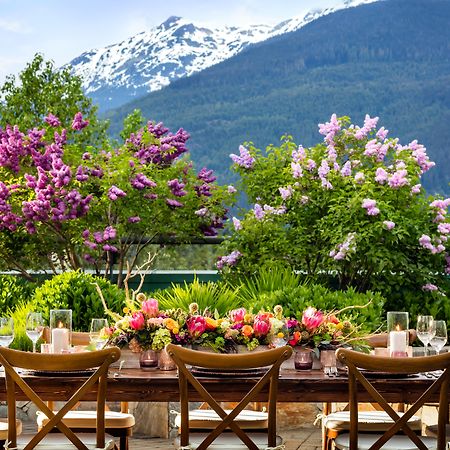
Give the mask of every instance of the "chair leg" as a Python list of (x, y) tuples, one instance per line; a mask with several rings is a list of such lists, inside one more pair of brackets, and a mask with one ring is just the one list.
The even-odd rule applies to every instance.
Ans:
[(128, 450), (128, 436), (120, 436), (120, 450)]

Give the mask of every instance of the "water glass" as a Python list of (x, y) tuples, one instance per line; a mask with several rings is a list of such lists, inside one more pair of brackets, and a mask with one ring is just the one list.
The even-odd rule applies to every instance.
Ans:
[(446, 321), (442, 320), (434, 320), (433, 323), (434, 335), (431, 339), (430, 343), (432, 348), (435, 350), (436, 354), (439, 354), (447, 342), (447, 325)]
[(32, 342), (33, 348), (33, 353), (37, 352), (36, 351), (36, 344), (42, 333), (44, 325), (44, 320), (42, 314), (39, 312), (31, 312), (27, 314), (26, 323), (26, 333)]
[(424, 345), (425, 351), (425, 356), (427, 353), (427, 347), (431, 340), (434, 334), (434, 324), (433, 326), (434, 318), (430, 315), (419, 315), (417, 319), (417, 324), (416, 328), (417, 336)]
[(90, 338), (90, 342), (96, 346), (94, 347), (98, 350), (103, 348), (107, 341), (108, 337), (105, 332), (105, 330), (108, 326), (107, 320), (103, 318), (94, 318), (91, 320), (90, 333), (89, 331)]
[(0, 318), (0, 346), (3, 347), (9, 347), (9, 346), (12, 342), (14, 338), (14, 325), (13, 318), (9, 317), (10, 318)]

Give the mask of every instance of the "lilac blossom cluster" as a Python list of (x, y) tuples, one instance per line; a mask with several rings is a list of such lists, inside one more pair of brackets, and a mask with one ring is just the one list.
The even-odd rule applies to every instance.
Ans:
[(263, 220), (266, 216), (271, 215), (281, 215), (285, 214), (286, 210), (286, 206), (281, 206), (276, 208), (266, 204), (263, 206), (259, 205), (261, 204), (256, 203), (253, 209), (254, 215), (257, 220)]
[(356, 233), (349, 233), (343, 243), (337, 245), (336, 248), (329, 253), (329, 256), (333, 258), (334, 260), (339, 261), (345, 259), (347, 255), (356, 252), (356, 243), (355, 241), (356, 237)]
[(252, 157), (249, 152), (244, 146), (240, 145), (239, 148), (240, 155), (232, 154), (229, 155), (232, 160), (236, 165), (246, 169), (250, 169), (254, 166), (255, 160), (256, 159)]
[[(181, 128), (174, 134), (167, 132), (170, 130), (161, 123), (156, 124), (149, 122), (145, 128), (132, 135), (126, 141), (126, 145), (130, 150), (134, 152), (134, 156), (139, 160), (141, 164), (146, 164), (169, 165), (182, 154), (187, 152), (186, 142), (190, 136), (186, 131)], [(154, 139), (147, 139), (150, 134)]]
[(221, 270), (226, 266), (234, 266), (236, 265), (238, 260), (242, 255), (239, 251), (235, 250), (228, 255), (223, 256), (219, 258), (216, 264), (216, 267), (220, 270)]
[(370, 199), (364, 199), (362, 203), (362, 208), (366, 209), (367, 215), (374, 216), (379, 214), (380, 212), (379, 208), (375, 205), (377, 204), (376, 200)]

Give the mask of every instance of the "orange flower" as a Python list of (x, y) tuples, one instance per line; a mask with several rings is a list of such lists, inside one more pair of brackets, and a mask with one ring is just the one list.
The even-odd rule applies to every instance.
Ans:
[(253, 328), (249, 325), (244, 325), (241, 329), (241, 334), (247, 337), (251, 337), (253, 334)]
[(216, 321), (215, 319), (208, 317), (206, 317), (206, 330), (212, 331), (213, 330), (217, 329), (218, 325), (217, 319)]
[(179, 328), (179, 327), (176, 321), (171, 318), (166, 318), (164, 321), (166, 327), (169, 331), (173, 331), (175, 328)]

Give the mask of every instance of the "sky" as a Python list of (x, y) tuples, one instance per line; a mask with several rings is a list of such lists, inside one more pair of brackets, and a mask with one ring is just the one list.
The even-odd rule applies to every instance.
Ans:
[(12, 0), (0, 0), (0, 83), (2, 84), (8, 74), (18, 74), (33, 58), (36, 53), (42, 53), (46, 60), (52, 60), (57, 67), (67, 63), (85, 51), (120, 42), (133, 35), (154, 28), (171, 16), (180, 16), (196, 23), (213, 26), (228, 25), (242, 26), (254, 24), (263, 24), (274, 25), (284, 20), (303, 14), (312, 9), (335, 5), (339, 0), (165, 0), (161, 1), (149, 0)]

